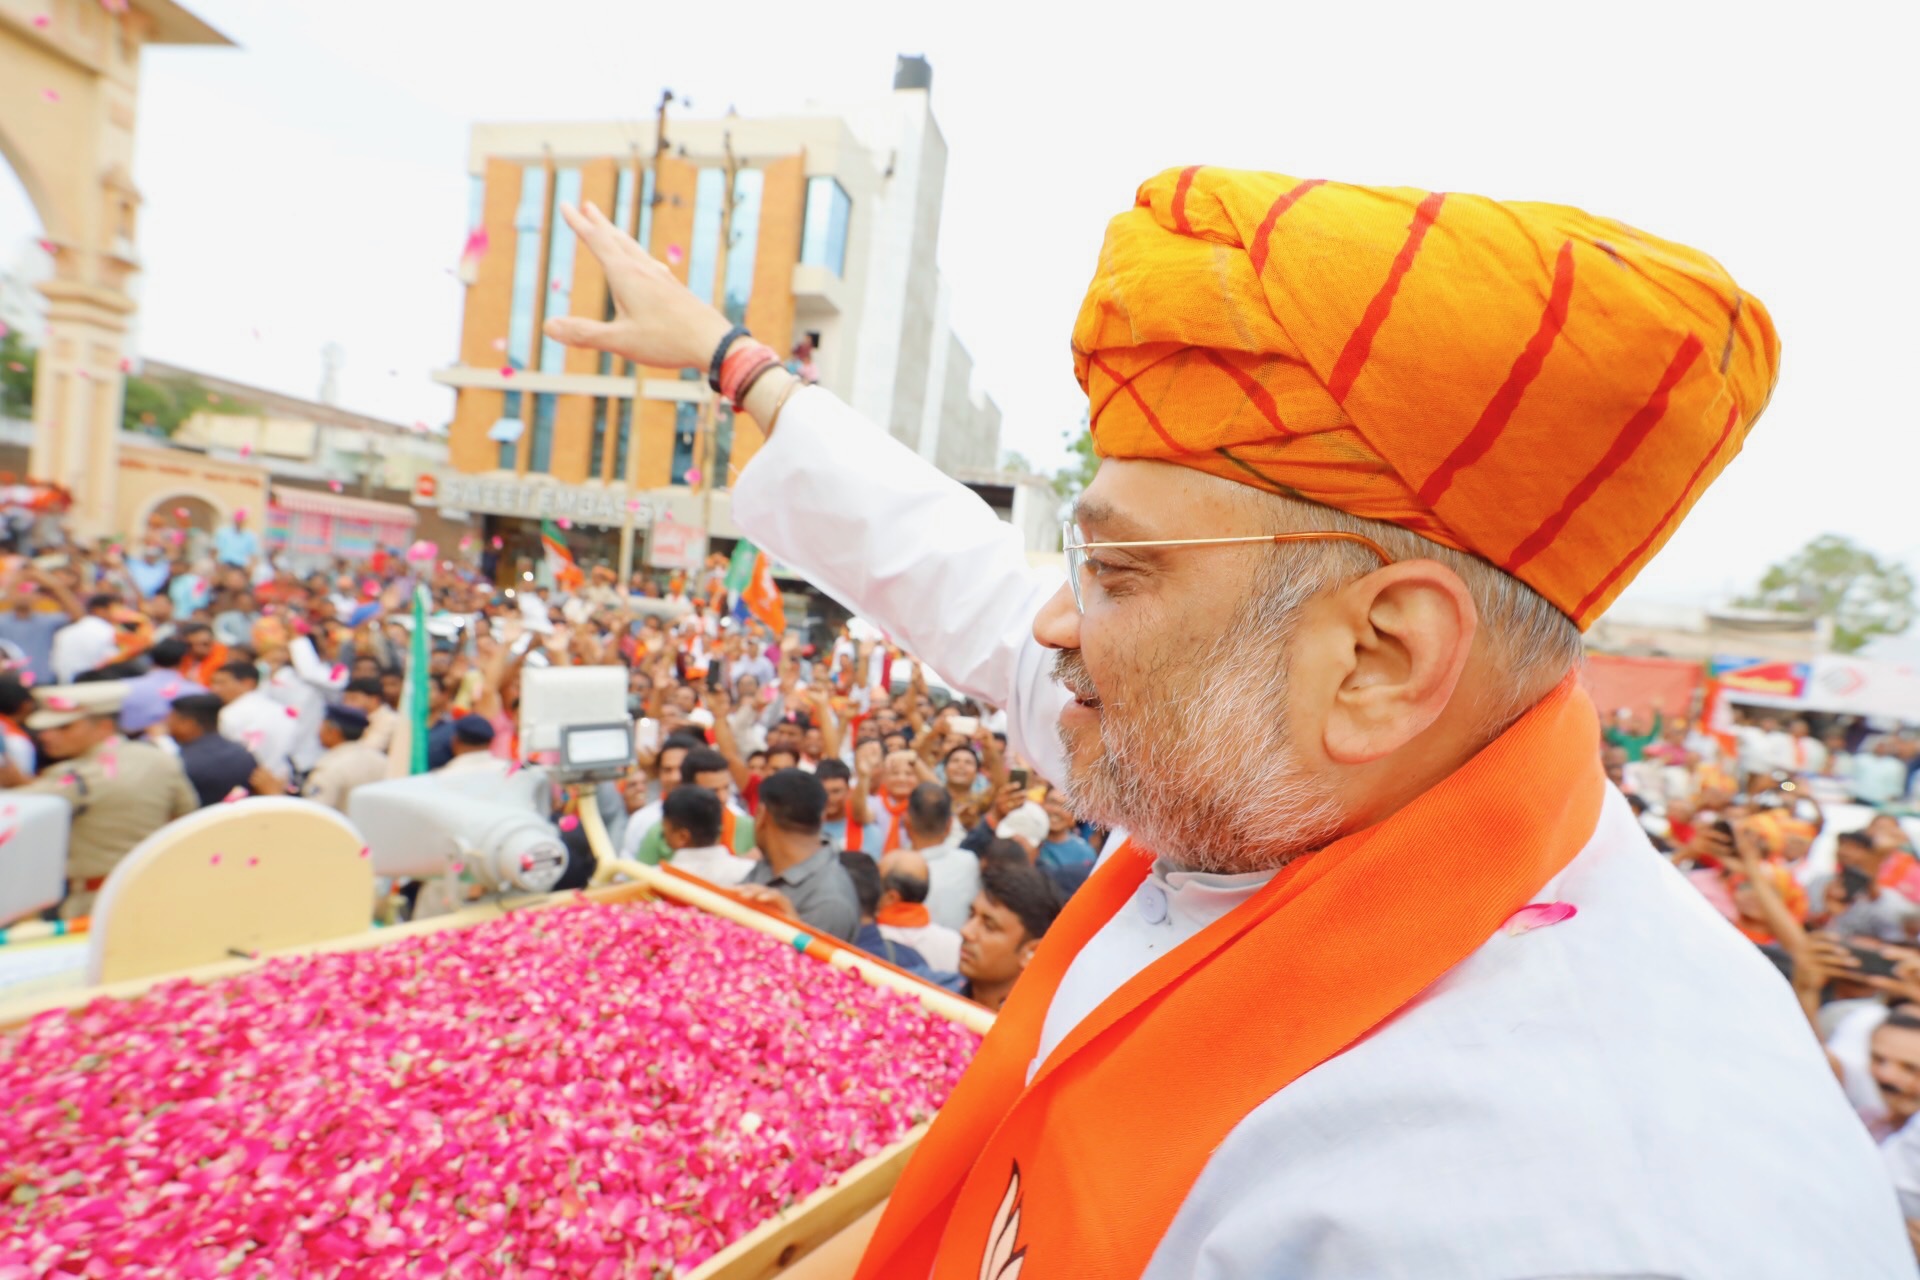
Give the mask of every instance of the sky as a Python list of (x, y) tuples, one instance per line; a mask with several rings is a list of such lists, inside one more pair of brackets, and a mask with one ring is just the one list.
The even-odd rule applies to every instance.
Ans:
[[(1207, 6), (839, 3), (636, 4), (629, 0), (186, 0), (240, 48), (149, 50), (143, 72), (136, 181), (142, 192), (140, 354), (299, 395), (316, 392), (323, 345), (343, 346), (342, 402), (395, 420), (445, 422), (452, 397), (428, 379), (455, 356), (462, 289), (451, 274), (467, 229), (467, 131), (474, 121), (631, 119), (643, 138), (662, 86), (693, 100), (693, 114), (764, 113), (888, 92), (896, 53), (923, 53), (933, 65), (932, 108), (950, 148), (938, 261), (954, 286), (953, 323), (1004, 415), (1002, 447), (1054, 463), (1083, 409), (1067, 341), (1108, 218), (1129, 206), (1137, 183), (1165, 167), (1203, 163), (1575, 204), (1707, 250), (1771, 310), (1784, 344), (1780, 387), (1745, 449), (1631, 590), (1629, 599), (1708, 603), (1731, 596), (1812, 536), (1837, 531), (1881, 553), (1920, 563), (1920, 526), (1911, 513), (1920, 442), (1908, 372), (1920, 364), (1920, 267), (1908, 230), (1920, 197), (1912, 140), (1920, 93), (1910, 62), (1920, 11), (1907, 2), (1522, 4), (1218, 3)], [(0, 256), (38, 231), (22, 195), (0, 170)]]

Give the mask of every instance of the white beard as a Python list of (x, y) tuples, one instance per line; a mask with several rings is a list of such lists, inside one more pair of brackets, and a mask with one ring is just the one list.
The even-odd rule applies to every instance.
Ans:
[[(1342, 831), (1343, 813), (1327, 783), (1303, 770), (1288, 734), (1285, 653), (1299, 605), (1313, 590), (1303, 582), (1288, 590), (1257, 597), (1205, 651), (1178, 661), (1163, 658), (1128, 682), (1135, 688), (1155, 690), (1148, 698), (1102, 698), (1099, 723), (1102, 755), (1082, 770), (1073, 766), (1074, 743), (1064, 727), (1059, 732), (1070, 766), (1063, 789), (1076, 814), (1107, 828), (1125, 828), (1140, 845), (1184, 870), (1226, 874), (1276, 869), (1296, 855), (1323, 847)], [(1055, 677), (1084, 695), (1095, 690), (1077, 651), (1063, 651), (1056, 660)]]

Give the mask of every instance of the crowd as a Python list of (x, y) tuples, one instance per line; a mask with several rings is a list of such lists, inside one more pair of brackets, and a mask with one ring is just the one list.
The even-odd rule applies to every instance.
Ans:
[[(517, 768), (521, 674), (529, 664), (618, 664), (626, 668), (638, 750), (630, 776), (598, 788), (597, 806), (618, 856), (693, 873), (996, 1008), (1061, 904), (1092, 868), (1096, 850), (1049, 784), (1007, 758), (1003, 720), (952, 695), (885, 642), (841, 631), (824, 653), (748, 614), (725, 590), (723, 560), (693, 574), (639, 575), (620, 593), (608, 568), (554, 574), (549, 564), (501, 565), (496, 555), (389, 554), (297, 572), (258, 541), (243, 513), (210, 538), (158, 522), (137, 547), (89, 546), (68, 539), (57, 518), (11, 527), (11, 553), (0, 565), (7, 606), (0, 629), (0, 785), (65, 797), (72, 811), (65, 918), (84, 917), (113, 866), (152, 832), (196, 809), (254, 795), (299, 795), (346, 813), (357, 786), (411, 772), (411, 724), (404, 713), (415, 586), (426, 585), (433, 601), (422, 690), (428, 771)], [(559, 823), (570, 857), (562, 888), (586, 885), (596, 860), (578, 823)], [(570, 797), (554, 787), (551, 816), (560, 820)], [(392, 904), (404, 916), (410, 891)]]
[(1920, 739), (1907, 729), (1874, 726), (1858, 717), (1811, 717), (1757, 707), (1733, 708), (1714, 725), (1685, 715), (1617, 713), (1605, 729), (1602, 749), (1607, 773), (1628, 797), (1650, 837), (1713, 908), (1758, 947), (1786, 976), (1857, 1113), (1882, 1147), (1920, 1249), (1920, 1127), (1908, 1123), (1920, 1109), (1920, 856), (1908, 818), (1920, 767)]

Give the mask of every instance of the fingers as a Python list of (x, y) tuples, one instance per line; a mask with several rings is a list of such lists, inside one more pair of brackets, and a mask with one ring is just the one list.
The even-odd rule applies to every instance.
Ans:
[(543, 326), (546, 336), (571, 347), (614, 352), (616, 328), (612, 323), (571, 316), (549, 318)]

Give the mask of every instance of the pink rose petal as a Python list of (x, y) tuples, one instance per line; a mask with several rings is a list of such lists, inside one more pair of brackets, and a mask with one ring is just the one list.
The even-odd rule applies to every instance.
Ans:
[(676, 266), (682, 261), (683, 253), (681, 246), (677, 244), (670, 244), (667, 249), (666, 256), (669, 263)]
[(357, 853), (360, 858), (365, 859), (370, 856), (370, 850), (368, 846), (362, 845)]
[(209, 863), (211, 865), (217, 866), (221, 864), (222, 855), (218, 853), (210, 854)]
[(299, 712), (297, 708), (289, 706), (285, 708), (285, 713), (289, 719), (299, 719)]
[(78, 710), (77, 704), (63, 695), (47, 695), (40, 700), (50, 710), (62, 712)]
[(684, 480), (685, 484), (691, 487), (697, 486), (701, 483), (702, 475), (700, 468), (690, 467), (686, 470)]
[(118, 770), (117, 756), (109, 754), (104, 754), (98, 759), (104, 776), (109, 779), (116, 779)]
[(500, 370), (500, 376), (504, 379), (511, 379), (515, 374), (515, 369), (511, 366), (503, 366)]
[(1520, 909), (1510, 916), (1503, 926), (1503, 931), (1512, 937), (1532, 930), (1561, 923), (1577, 914), (1577, 907), (1569, 902), (1532, 903)]
[(329, 671), (329, 680), (333, 683), (339, 683), (345, 681), (349, 675), (348, 668), (343, 664), (335, 663)]
[(121, 373), (125, 374), (131, 372), (133, 367), (133, 362), (131, 358), (122, 358), (119, 362), (118, 368)]
[(558, 825), (560, 830), (570, 832), (578, 828), (580, 824), (580, 819), (576, 814), (568, 813), (560, 818)]
[(248, 798), (249, 792), (244, 786), (236, 786), (224, 797), (222, 803), (233, 804)]
[(61, 95), (57, 90), (50, 88), (43, 89), (41, 96), (48, 104), (58, 104), (61, 100)]
[(44, 252), (50, 255), (57, 253), (58, 247), (52, 240), (46, 238), (42, 238), (36, 241), (39, 248)]
[(31, 21), (33, 26), (37, 29), (45, 30), (51, 25), (51, 16), (43, 13), (34, 15)]

